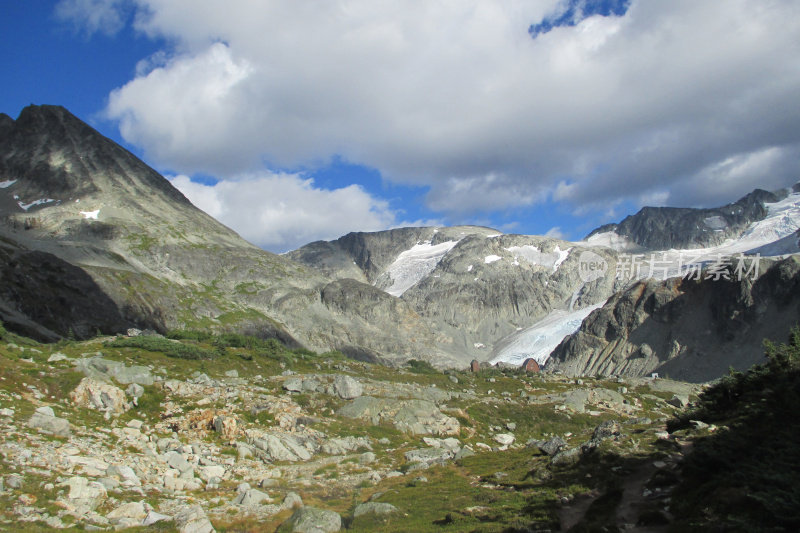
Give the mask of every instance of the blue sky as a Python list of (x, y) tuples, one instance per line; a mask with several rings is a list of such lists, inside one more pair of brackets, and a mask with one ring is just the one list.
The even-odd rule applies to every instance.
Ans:
[(381, 4), (366, 0), (330, 1), (309, 10), (302, 1), (273, 0), (255, 3), (244, 0), (31, 0), (4, 3), (0, 18), (1, 66), (6, 81), (0, 94), (0, 111), (15, 117), (29, 103), (63, 105), (163, 173), (196, 204), (258, 245), (278, 253), (317, 239), (333, 239), (347, 232), (424, 224), (482, 224), (513, 233), (546, 234), (578, 240), (597, 225), (618, 220), (645, 205), (710, 206), (729, 202), (757, 187), (778, 188), (800, 180), (800, 38), (800, 5), (794, 0), (725, 2), (609, 0), (518, 0), (510, 2), (409, 0)]

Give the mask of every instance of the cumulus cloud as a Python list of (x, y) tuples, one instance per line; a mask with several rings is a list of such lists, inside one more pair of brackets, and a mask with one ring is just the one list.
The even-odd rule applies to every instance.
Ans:
[(654, 198), (669, 205), (697, 197), (710, 204), (727, 201), (761, 184), (757, 171), (768, 170), (771, 183), (786, 184), (797, 178), (800, 137), (800, 39), (800, 4), (796, 0), (707, 2), (676, 0), (665, 2), (634, 1), (606, 16), (581, 8), (565, 24), (531, 36), (530, 25), (552, 22), (567, 11), (559, 0), (488, 2), (483, 0), (383, 2), (356, 0), (309, 3), (292, 1), (136, 0), (138, 30), (176, 44), (158, 61), (111, 95), (107, 114), (120, 122), (122, 134), (159, 164), (187, 173), (200, 171), (224, 177), (267, 165), (272, 168), (314, 167), (336, 155), (378, 169), (386, 180), (430, 187), (427, 206), (452, 216), (530, 205), (551, 197), (580, 209), (607, 209), (615, 202)]
[(395, 224), (395, 216), (386, 202), (373, 197), (356, 185), (330, 190), (315, 187), (313, 180), (294, 174), (277, 174), (263, 172), (239, 176), (237, 180), (221, 181), (212, 186), (194, 182), (184, 175), (173, 177), (170, 181), (196, 206), (236, 231), (245, 239), (263, 248), (279, 253), (297, 248), (311, 241), (333, 239), (351, 231), (374, 231), (386, 229)]

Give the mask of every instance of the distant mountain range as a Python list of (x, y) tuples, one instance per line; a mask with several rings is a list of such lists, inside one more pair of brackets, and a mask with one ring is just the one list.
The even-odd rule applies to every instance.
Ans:
[[(800, 220), (800, 189), (771, 192), (757, 190), (734, 203), (716, 209), (646, 208), (619, 223), (600, 227), (579, 243), (544, 237), (506, 234), (484, 227), (404, 228), (372, 233), (352, 233), (330, 242), (314, 242), (281, 257), (258, 249), (198, 209), (154, 170), (59, 106), (29, 106), (14, 120), (0, 113), (0, 317), (8, 327), (44, 340), (122, 331), (131, 326), (165, 331), (174, 328), (229, 330), (252, 333), (320, 351), (338, 349), (352, 357), (394, 364), (419, 358), (441, 366), (465, 366), (471, 359), (518, 364), (530, 356), (546, 364), (548, 372), (641, 374), (660, 371), (695, 380), (717, 377), (731, 365), (742, 367), (754, 362), (743, 353), (763, 336), (782, 338), (800, 317), (796, 299), (797, 259), (763, 261), (759, 272), (737, 282), (705, 279), (709, 268), (719, 270), (722, 257), (782, 257), (800, 252), (797, 231)], [(705, 268), (697, 280), (666, 279)], [(727, 266), (730, 275), (737, 266), (731, 258)]]

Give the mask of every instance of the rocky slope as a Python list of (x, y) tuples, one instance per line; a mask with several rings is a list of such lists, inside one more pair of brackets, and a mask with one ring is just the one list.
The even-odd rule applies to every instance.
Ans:
[[(422, 319), (401, 304), (379, 305), (383, 295), (349, 287), (373, 298), (368, 318), (322, 295), (334, 292), (331, 279), (309, 268), (255, 247), (190, 204), (168, 181), (131, 154), (58, 106), (31, 106), (24, 109), (17, 120), (0, 115), (0, 236), (8, 261), (0, 282), (0, 317), (14, 327), (44, 340), (73, 333), (81, 337), (98, 329), (112, 333), (133, 325), (162, 331), (177, 327), (232, 329), (281, 338), (317, 350), (340, 349), (348, 353), (391, 361), (413, 357), (448, 362), (448, 356), (435, 348), (434, 337)], [(35, 275), (27, 270), (33, 252), (49, 258)], [(392, 328), (401, 313), (405, 329)], [(90, 309), (89, 300), (98, 302), (94, 310)]]
[[(558, 530), (563, 511), (571, 511), (569, 524), (583, 521), (571, 506), (612, 488), (635, 459), (649, 466), (659, 446), (674, 446), (678, 437), (664, 432), (664, 422), (697, 393), (698, 387), (664, 380), (573, 381), (562, 377), (497, 370), (440, 373), (424, 365), (395, 369), (253, 341), (252, 349), (231, 347), (224, 337), (182, 342), (155, 337), (107, 338), (43, 345), (0, 332), (0, 529), (124, 529), (138, 527), (184, 532), (226, 530), (338, 531), (440, 531), (443, 523), (452, 531)], [(177, 347), (205, 355), (199, 360), (165, 357)], [(647, 510), (664, 514), (668, 491), (651, 501)], [(619, 514), (619, 525), (638, 522), (636, 515)], [(653, 472), (672, 469), (678, 460), (669, 458)]]
[(643, 280), (615, 295), (600, 309), (589, 315), (577, 332), (565, 338), (552, 353), (546, 370), (572, 376), (591, 375), (612, 375), (645, 376), (654, 373), (686, 381), (703, 382), (723, 376), (732, 367), (742, 371), (763, 360), (760, 348), (765, 338), (777, 341), (784, 339), (791, 328), (800, 322), (800, 257), (792, 256), (772, 264), (762, 260), (762, 274), (755, 280), (749, 276), (739, 279), (731, 271), (729, 277), (693, 279), (672, 278), (666, 281)]

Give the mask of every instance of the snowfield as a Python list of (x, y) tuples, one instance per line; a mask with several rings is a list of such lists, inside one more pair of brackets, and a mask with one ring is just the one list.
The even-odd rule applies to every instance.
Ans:
[(528, 358), (533, 358), (542, 366), (547, 360), (551, 353), (566, 336), (576, 332), (585, 318), (593, 311), (602, 307), (606, 301), (575, 311), (559, 310), (551, 312), (547, 317), (532, 325), (498, 342), (490, 362), (494, 364), (501, 362), (520, 365)]
[(514, 255), (514, 264), (519, 265), (518, 259), (523, 259), (531, 264), (550, 268), (555, 272), (561, 264), (566, 260), (569, 255), (571, 248), (562, 251), (557, 245), (553, 252), (543, 253), (535, 245), (526, 245), (522, 246), (514, 246), (505, 249)]
[(42, 199), (36, 200), (27, 204), (26, 204), (21, 201), (17, 202), (18, 206), (25, 211), (28, 211), (32, 207), (49, 203), (55, 202), (56, 200), (47, 198), (49, 199)]
[(428, 241), (418, 244), (408, 250), (402, 252), (386, 271), (393, 281), (392, 285), (386, 289), (387, 293), (399, 297), (407, 290), (430, 274), (445, 255), (456, 245), (458, 241), (449, 241), (434, 245)]

